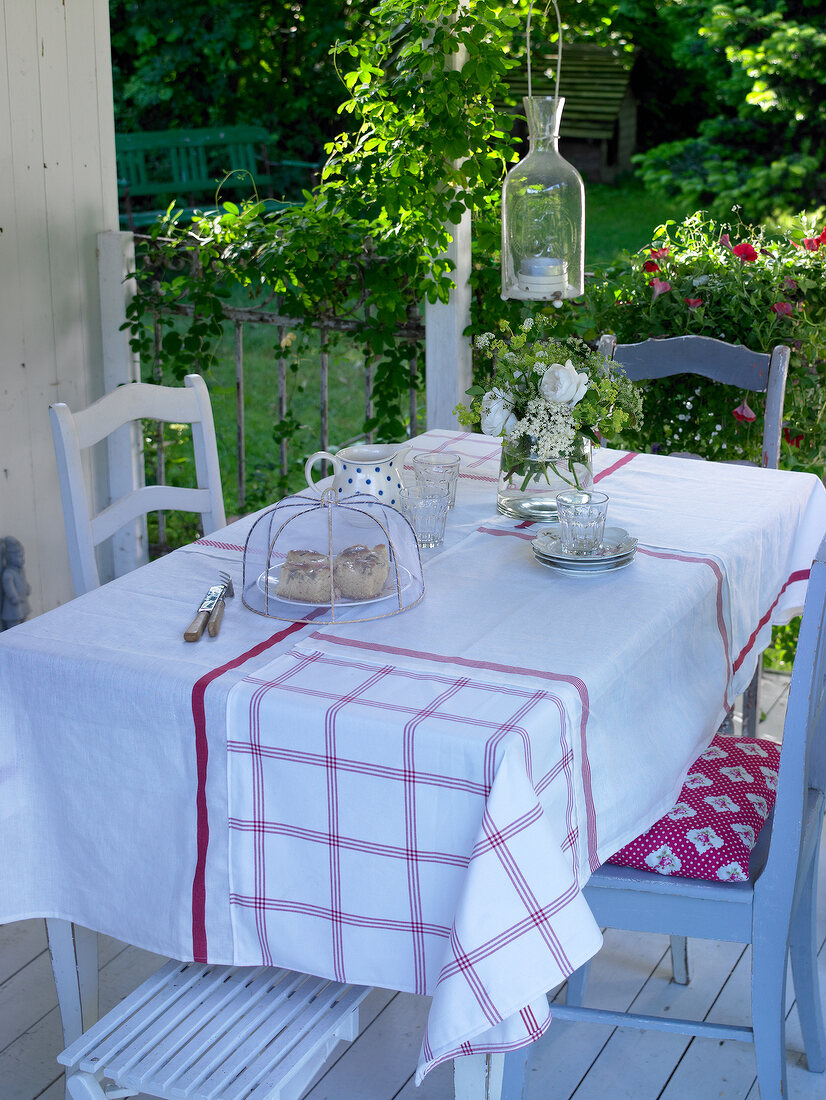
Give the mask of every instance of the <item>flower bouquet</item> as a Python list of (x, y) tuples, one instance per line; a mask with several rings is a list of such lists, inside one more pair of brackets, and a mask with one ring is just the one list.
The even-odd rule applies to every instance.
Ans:
[(470, 406), (458, 405), (455, 412), (462, 425), (481, 425), (482, 433), (503, 438), (498, 497), (499, 512), (521, 518), (548, 518), (556, 514), (555, 494), (569, 487), (585, 488), (592, 483), (591, 450), (605, 436), (641, 422), (641, 395), (618, 365), (614, 365), (574, 336), (559, 340), (545, 336), (542, 325), (527, 317), (515, 334), (504, 321), (500, 326), (503, 336), (485, 333), (476, 338), (476, 349), (492, 359), (492, 372), (468, 391)]

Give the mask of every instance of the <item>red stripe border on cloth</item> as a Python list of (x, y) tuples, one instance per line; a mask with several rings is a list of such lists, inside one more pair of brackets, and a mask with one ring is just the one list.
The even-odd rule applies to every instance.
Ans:
[(802, 569), (792, 573), (782, 586), (777, 596), (760, 620), (733, 664), (733, 671), (737, 672), (747, 655), (754, 645), (760, 630), (769, 621), (774, 610), (783, 594), (791, 584), (801, 581), (808, 581), (811, 571), (810, 569)]
[(205, 674), (194, 684), (191, 695), (191, 703), (195, 737), (196, 780), (196, 862), (192, 887), (192, 951), (194, 961), (207, 963), (206, 904), (206, 858), (209, 841), (209, 823), (206, 799), (206, 785), (208, 765), (208, 743), (206, 727), (205, 696), (207, 689), (211, 683), (227, 672), (239, 667), (308, 625), (304, 622), (294, 622), (252, 648)]

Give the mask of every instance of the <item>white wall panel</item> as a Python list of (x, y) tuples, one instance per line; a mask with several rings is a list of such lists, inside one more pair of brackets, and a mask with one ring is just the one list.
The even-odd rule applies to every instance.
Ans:
[(0, 536), (13, 534), (24, 543), (34, 614), (72, 597), (47, 405), (58, 399), (80, 409), (103, 392), (103, 381), (96, 243), (98, 232), (117, 228), (117, 196), (107, 0), (0, 0), (0, 162), (0, 508)]

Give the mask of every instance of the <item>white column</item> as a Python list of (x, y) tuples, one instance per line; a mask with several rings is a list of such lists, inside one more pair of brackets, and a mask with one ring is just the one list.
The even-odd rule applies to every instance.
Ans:
[[(471, 215), (466, 210), (460, 222), (447, 227), (453, 238), (445, 254), (455, 265), (452, 275), (454, 286), (447, 303), (426, 303), (425, 315), (426, 335), (426, 411), (427, 429), (459, 427), (453, 411), (457, 403), (466, 401), (466, 392), (472, 383), (471, 341), (463, 333), (470, 323), (471, 291), (468, 281), (471, 269)], [(467, 51), (463, 48), (446, 56), (445, 65), (460, 71), (467, 59)], [(457, 11), (465, 5), (465, 0), (460, 0)]]
[[(103, 358), (104, 393), (109, 393), (122, 384), (140, 380), (140, 363), (129, 344), (130, 332), (120, 329), (126, 320), (126, 305), (134, 290), (133, 281), (126, 278), (135, 271), (134, 242), (130, 232), (107, 231), (97, 236)], [(107, 442), (108, 472), (108, 503), (144, 485), (143, 442), (139, 423), (127, 424), (110, 436)], [(122, 529), (112, 539), (112, 576), (121, 576), (148, 560), (148, 540), (145, 516)], [(103, 560), (100, 568), (107, 569)]]
[(465, 393), (472, 383), (472, 360), (470, 339), (463, 334), (470, 323), (471, 291), (468, 281), (471, 268), (471, 212), (466, 211), (459, 224), (450, 226), (453, 238), (446, 255), (456, 264), (452, 277), (455, 285), (447, 303), (427, 303), (425, 312), (426, 334), (426, 408), (428, 428), (448, 428), (459, 425), (453, 411), (457, 403), (466, 401)]

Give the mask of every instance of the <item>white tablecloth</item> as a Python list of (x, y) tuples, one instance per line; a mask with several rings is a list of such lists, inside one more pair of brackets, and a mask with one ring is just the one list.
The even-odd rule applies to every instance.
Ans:
[(241, 549), (251, 518), (0, 636), (0, 841), (5, 852), (0, 920), (60, 916), (169, 956), (246, 964), (264, 962), (433, 996), (418, 1074), (450, 1056), (517, 1045), (537, 1037), (550, 1021), (543, 993), (597, 950), (601, 938), (579, 892), (592, 869), (671, 806), (686, 771), (752, 673), (772, 626), (802, 607), (807, 571), (826, 526), (826, 492), (813, 476), (601, 450), (595, 458), (596, 477), (610, 498), (610, 520), (637, 535), (641, 546), (630, 568), (599, 576), (569, 577), (541, 568), (530, 554), (531, 527), (495, 514), (498, 443), (483, 437), (433, 431), (416, 442), (420, 449), (452, 448), (463, 453), (462, 479), (443, 552), (427, 554), (425, 600), (404, 614), (363, 624), (291, 625), (261, 618), (231, 600), (219, 638), (186, 645), (180, 634), (218, 568), (229, 568), (240, 590)]

